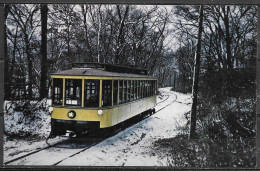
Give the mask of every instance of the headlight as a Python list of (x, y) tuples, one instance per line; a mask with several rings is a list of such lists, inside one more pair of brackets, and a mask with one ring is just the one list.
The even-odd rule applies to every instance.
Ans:
[(53, 107), (49, 107), (49, 112), (51, 113), (53, 111)]
[(75, 118), (76, 116), (76, 112), (72, 110), (68, 112), (67, 116), (71, 119)]
[(98, 115), (102, 115), (103, 114), (103, 110), (98, 110)]

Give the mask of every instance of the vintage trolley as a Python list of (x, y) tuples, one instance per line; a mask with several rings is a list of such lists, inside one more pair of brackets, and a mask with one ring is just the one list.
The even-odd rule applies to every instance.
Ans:
[(156, 103), (157, 81), (155, 77), (147, 75), (147, 70), (97, 63), (73, 63), (71, 69), (55, 73), (51, 75), (52, 81), (52, 97), (51, 118), (51, 133), (53, 136), (65, 134), (67, 131), (71, 131), (77, 134), (88, 131), (94, 131), (101, 129), (113, 128), (117, 127), (122, 123), (138, 115), (144, 114), (151, 114), (155, 112), (154, 107)]

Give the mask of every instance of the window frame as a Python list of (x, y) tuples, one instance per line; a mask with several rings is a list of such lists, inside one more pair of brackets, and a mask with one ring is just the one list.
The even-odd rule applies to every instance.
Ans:
[(131, 81), (129, 80), (127, 80), (127, 102), (130, 102), (131, 100)]
[[(52, 103), (55, 105), (62, 105), (63, 103), (63, 78), (53, 78), (52, 83), (53, 84), (52, 87)], [(60, 88), (60, 94), (56, 94), (55, 92), (55, 88), (57, 88), (55, 87)], [(60, 86), (55, 86), (55, 81), (59, 81), (58, 80), (60, 81), (59, 85)], [(59, 103), (55, 102), (55, 99), (56, 99), (60, 101)], [(59, 98), (55, 98), (55, 95), (56, 96), (60, 96)], [(58, 89), (57, 90), (58, 92)]]
[[(99, 98), (100, 94), (99, 96), (100, 90), (100, 80), (94, 79), (84, 79), (84, 107), (99, 107), (99, 100), (100, 100)], [(97, 104), (95, 105), (93, 105), (89, 102), (92, 100), (87, 99), (88, 97), (88, 90), (90, 91), (90, 95), (89, 93), (90, 97), (92, 94), (96, 94), (97, 101), (93, 104)], [(94, 90), (93, 88), (93, 84), (91, 83), (95, 82), (96, 83), (95, 86), (94, 84), (95, 88)], [(89, 82), (90, 84), (90, 89), (87, 88), (88, 84)], [(96, 91), (96, 93), (91, 93), (94, 91), (92, 90)], [(88, 103), (90, 104), (87, 104)]]
[(124, 90), (123, 83), (124, 85), (124, 80), (119, 80), (119, 104), (123, 104), (124, 102)]
[(112, 98), (113, 103), (113, 107), (115, 105), (117, 105), (118, 97), (118, 80), (111, 80), (113, 81), (112, 86), (113, 84), (112, 88), (113, 92), (112, 90), (113, 96), (113, 100)]
[[(112, 106), (112, 82), (114, 80), (102, 80), (102, 107)], [(106, 82), (110, 82), (111, 84), (106, 84)], [(107, 102), (105, 101), (106, 99), (107, 101)], [(107, 86), (110, 85), (109, 87)]]
[[(65, 79), (65, 90), (64, 105), (69, 106), (82, 106), (82, 79), (76, 79), (68, 78), (70, 79)], [(78, 91), (79, 97), (77, 97), (77, 96), (77, 88), (79, 88), (79, 93)], [(75, 100), (77, 101), (77, 104), (73, 104), (72, 101)], [(75, 81), (76, 83), (78, 80), (78, 84), (75, 84), (74, 86)], [(70, 105), (67, 101), (67, 100), (71, 102)], [(71, 90), (73, 90), (72, 93), (71, 95)], [(70, 83), (73, 82), (73, 84)], [(67, 82), (70, 81), (69, 83)], [(79, 86), (76, 85), (81, 85)], [(72, 97), (74, 98), (71, 98)]]
[(130, 90), (130, 102), (133, 101), (134, 101), (134, 80), (130, 80), (130, 87), (131, 85)]
[(128, 83), (127, 80), (124, 80), (123, 83), (123, 102), (121, 103), (126, 103), (128, 100), (128, 85), (127, 87)]

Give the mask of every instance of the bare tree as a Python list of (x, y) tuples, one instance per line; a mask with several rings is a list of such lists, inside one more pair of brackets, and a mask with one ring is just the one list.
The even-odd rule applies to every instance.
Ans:
[(197, 102), (198, 88), (199, 78), (200, 66), (201, 48), (201, 41), (203, 26), (203, 6), (200, 6), (199, 26), (198, 37), (197, 48), (196, 52), (194, 68), (193, 79), (192, 93), (192, 97), (193, 101), (191, 111), (191, 120), (190, 133), (189, 137), (192, 139), (194, 139), (196, 136), (196, 114)]
[(28, 84), (28, 97), (29, 99), (32, 98), (32, 94), (33, 74), (33, 62), (32, 45), (31, 40), (33, 37), (34, 32), (36, 27), (34, 26), (35, 22), (39, 22), (33, 20), (33, 17), (35, 14), (39, 9), (39, 8), (37, 5), (21, 6), (18, 7), (18, 5), (12, 5), (10, 9), (10, 14), (12, 15), (13, 19), (19, 27), (24, 37), (25, 50), (27, 62)]
[(48, 8), (46, 4), (45, 5), (41, 5), (41, 35), (42, 39), (41, 42), (41, 72), (40, 89), (40, 99), (42, 99), (48, 95), (46, 87), (47, 75), (47, 16)]
[(11, 91), (9, 87), (11, 87), (7, 84), (10, 83), (10, 79), (8, 78), (10, 78), (8, 74), (9, 68), (9, 63), (7, 53), (7, 39), (6, 26), (7, 28), (6, 24), (6, 20), (9, 12), (10, 7), (9, 5), (5, 5), (4, 7), (5, 11), (5, 15), (4, 32), (4, 55), (5, 53), (4, 60), (4, 71), (5, 75), (4, 73), (5, 89), (5, 97), (6, 99), (10, 97), (10, 91)]
[(124, 43), (124, 34), (123, 30), (125, 26), (125, 21), (128, 14), (129, 8), (128, 4), (127, 6), (126, 6), (124, 14), (121, 14), (122, 12), (119, 6), (120, 5), (115, 6), (117, 7), (117, 11), (120, 23), (119, 29), (116, 42), (115, 59), (115, 64), (123, 63), (122, 62), (122, 60), (120, 60), (120, 55), (123, 50), (122, 50)]
[[(24, 73), (25, 87), (29, 97), (33, 96), (32, 93), (40, 91), (41, 98), (43, 98), (43, 88), (50, 73), (69, 68), (72, 62), (95, 61), (124, 65), (133, 65), (137, 67), (145, 67), (150, 70), (150, 73), (155, 75), (160, 72), (153, 73), (161, 64), (168, 52), (165, 41), (168, 35), (168, 22), (169, 14), (164, 7), (153, 6), (149, 7), (110, 5), (62, 5), (58, 4), (48, 5), (48, 21), (47, 44), (49, 51), (46, 52), (47, 60), (45, 60), (44, 43), (41, 43), (41, 37), (45, 36), (39, 34), (42, 26), (43, 18), (41, 21), (40, 15), (43, 8), (37, 5), (21, 5), (17, 4), (12, 7), (9, 17), (9, 24), (13, 26), (8, 28), (7, 32), (9, 36), (10, 51), (14, 50), (12, 55), (15, 59), (19, 70)], [(14, 39), (15, 35), (14, 27), (17, 27), (17, 39)], [(48, 64), (48, 71), (46, 72), (46, 66), (44, 64)], [(164, 81), (168, 78), (166, 73)], [(36, 91), (31, 91), (34, 87)], [(44, 34), (44, 28), (41, 33)]]

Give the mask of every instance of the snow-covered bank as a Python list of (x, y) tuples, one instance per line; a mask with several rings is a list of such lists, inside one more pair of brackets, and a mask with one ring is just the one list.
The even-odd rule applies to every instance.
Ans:
[(12, 137), (25, 137), (32, 136), (43, 137), (47, 137), (50, 131), (50, 123), (51, 117), (49, 111), (48, 113), (48, 109), (50, 105), (50, 100), (44, 99), (41, 101), (5, 101), (4, 113), (5, 129), (5, 134)]
[[(4, 106), (4, 111), (5, 109), (4, 116), (5, 127), (4, 142), (4, 162), (11, 160), (34, 151), (48, 146), (45, 141), (49, 134), (51, 129), (50, 124), (51, 116), (48, 110), (50, 104), (50, 100), (44, 99), (41, 101), (5, 101)], [(63, 140), (65, 138), (59, 138), (52, 139), (50, 143), (56, 143)]]
[[(179, 127), (184, 126), (187, 121), (184, 114), (190, 111), (190, 106), (191, 100), (190, 95), (185, 95), (181, 93), (170, 91), (170, 88), (160, 88), (161, 96), (156, 100), (163, 102), (156, 106), (156, 111), (167, 105), (170, 105), (148, 118), (132, 126), (112, 137), (70, 158), (64, 160), (58, 165), (89, 166), (163, 166), (167, 166), (167, 159), (157, 155), (154, 149), (154, 142), (160, 139), (173, 137), (179, 133), (180, 131)], [(18, 156), (32, 151), (38, 148), (46, 146), (44, 140), (30, 141), (15, 139), (13, 141), (7, 140), (9, 138), (5, 138), (4, 151), (4, 160), (7, 161)], [(51, 163), (50, 159), (43, 155), (41, 156), (36, 156), (37, 162), (31, 161), (33, 162), (27, 161), (28, 164), (33, 165), (43, 165), (46, 163)], [(63, 153), (71, 153), (72, 149), (62, 149)], [(48, 132), (48, 127), (42, 127), (42, 132)], [(60, 149), (56, 151), (57, 155), (60, 151), (60, 150)], [(47, 115), (48, 119), (50, 119), (50, 115)], [(62, 155), (58, 155), (56, 156), (62, 157)], [(18, 163), (22, 165), (26, 163)], [(52, 150), (53, 155), (55, 151)], [(58, 139), (53, 141), (59, 141)]]

